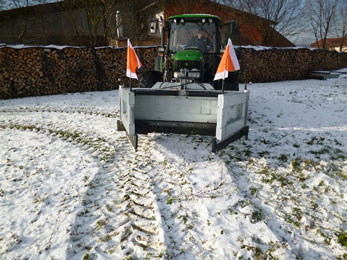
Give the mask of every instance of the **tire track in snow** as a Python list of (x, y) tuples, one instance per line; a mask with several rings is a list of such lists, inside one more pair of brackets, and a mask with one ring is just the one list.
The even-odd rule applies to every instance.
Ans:
[[(64, 108), (61, 113), (48, 110), (46, 111), (35, 110), (35, 109), (27, 111), (15, 110), (10, 113), (1, 113), (0, 123), (15, 125), (17, 124), (22, 125), (32, 125), (62, 131), (76, 132), (82, 134), (91, 138), (102, 139), (110, 143), (114, 143), (120, 134), (116, 130), (116, 123), (114, 118), (110, 118), (107, 116), (103, 116), (97, 113), (82, 113), (78, 112), (74, 113), (68, 108)], [(68, 113), (65, 111), (71, 111)], [(118, 111), (115, 112), (117, 115)]]
[[(83, 257), (104, 256), (120, 257), (129, 256), (157, 258), (162, 258), (164, 250), (163, 233), (158, 222), (160, 215), (158, 211), (148, 178), (144, 178), (144, 172), (138, 169), (146, 166), (145, 162), (140, 160), (133, 155), (132, 150), (124, 136), (119, 136), (115, 139), (106, 137), (95, 137), (95, 130), (92, 137), (88, 135), (88, 131), (79, 132), (67, 122), (65, 116), (63, 122), (58, 120), (55, 124), (61, 126), (57, 129), (52, 129), (52, 119), (43, 119), (35, 120), (35, 125), (30, 125), (26, 117), (22, 121), (16, 117), (7, 124), (2, 123), (0, 128), (12, 128), (36, 132), (42, 132), (52, 136), (56, 136), (81, 146), (101, 161), (100, 170), (92, 180), (85, 179), (88, 189), (82, 201), (83, 209), (79, 212), (71, 231), (71, 243), (70, 248), (67, 252), (69, 259), (79, 259)], [(47, 113), (47, 111), (41, 112), (31, 111), (37, 113)], [(115, 199), (110, 204), (110, 197)]]
[(115, 110), (107, 112), (101, 111), (94, 108), (88, 107), (60, 107), (42, 106), (34, 107), (30, 106), (32, 107), (19, 107), (0, 109), (0, 113), (19, 113), (24, 112), (28, 113), (43, 112), (52, 112), (63, 113), (74, 114), (76, 113), (88, 115), (96, 115), (111, 118), (118, 118), (119, 110)]
[[(27, 129), (1, 126), (0, 131), (4, 146), (1, 152), (1, 176), (0, 189), (4, 192), (0, 194), (1, 200), (3, 217), (1, 221), (2, 229), (0, 233), (0, 259), (11, 259), (18, 258), (27, 259), (34, 259), (65, 258), (65, 253), (68, 243), (69, 235), (66, 231), (74, 220), (75, 213), (80, 204), (79, 196), (87, 189), (83, 186), (82, 176), (93, 176), (97, 171), (97, 160), (93, 160), (84, 150), (62, 139), (53, 137), (45, 132), (35, 130), (31, 131)], [(70, 175), (72, 171), (80, 174)]]
[[(207, 210), (196, 195), (190, 182), (187, 177), (193, 170), (192, 164), (186, 163), (186, 165), (179, 169), (163, 154), (158, 150), (153, 148), (153, 142), (151, 137), (141, 136), (141, 140), (140, 147), (147, 150), (147, 160), (151, 161), (152, 168), (148, 173), (151, 179), (154, 193), (157, 197), (159, 209), (161, 213), (162, 222), (165, 232), (165, 238), (167, 250), (165, 255), (166, 259), (225, 259), (221, 253), (214, 246), (215, 239), (211, 240), (206, 239), (206, 234), (214, 234), (214, 232), (202, 216)], [(154, 157), (153, 152), (161, 154)], [(161, 158), (160, 162), (157, 158)]]
[(154, 258), (161, 258), (164, 250), (164, 244), (162, 240), (162, 232), (158, 220), (160, 216), (157, 210), (156, 202), (151, 191), (151, 187), (142, 171), (138, 169), (139, 165), (139, 161), (134, 162), (136, 156), (131, 154), (132, 150), (124, 136), (121, 141), (117, 146), (115, 153), (90, 183), (90, 187), (83, 200), (84, 210), (81, 211), (76, 219), (74, 228), (71, 238), (71, 249), (68, 253), (69, 259), (79, 259), (87, 256), (94, 257), (98, 256), (103, 257), (114, 257), (121, 258), (126, 257), (141, 258), (145, 257)]

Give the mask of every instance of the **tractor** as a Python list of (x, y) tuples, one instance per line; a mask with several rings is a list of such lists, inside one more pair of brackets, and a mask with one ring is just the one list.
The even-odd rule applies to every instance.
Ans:
[[(207, 82), (212, 83), (214, 89), (221, 89), (221, 81), (213, 82), (213, 76), (217, 69), (220, 60), (222, 45), (226, 45), (227, 38), (230, 37), (233, 41), (234, 45), (240, 45), (240, 40), (238, 24), (235, 20), (222, 26), (219, 17), (213, 15), (193, 14), (186, 14), (184, 15), (178, 15), (170, 17), (162, 31), (161, 40), (161, 46), (159, 49), (159, 54), (156, 59), (154, 71), (145, 71), (142, 73), (143, 77), (140, 81), (140, 87), (145, 88), (151, 88), (156, 82), (161, 81), (166, 82), (179, 81), (183, 78), (187, 78), (187, 75), (182, 75), (181, 71), (187, 71), (192, 79), (196, 82)], [(227, 90), (238, 90), (238, 72), (233, 72), (225, 81), (224, 88)], [(198, 47), (195, 40), (200, 32), (202, 38), (206, 39), (206, 43), (202, 44)], [(165, 33), (167, 33), (167, 42), (165, 45)]]
[(249, 95), (249, 90), (239, 91), (239, 85), (237, 79), (237, 72), (230, 73), (228, 78), (224, 80), (213, 81), (223, 51), (222, 47), (226, 42), (228, 38), (232, 38), (234, 42), (239, 43), (238, 27), (236, 22), (232, 22), (223, 27), (221, 21), (217, 16), (205, 14), (183, 14), (169, 17), (162, 30), (161, 44), (158, 50), (158, 55), (155, 61), (154, 70), (143, 72), (138, 88), (131, 88), (121, 84), (119, 93), (120, 99), (120, 118), (117, 122), (117, 130), (125, 130), (130, 141), (136, 151), (138, 143), (138, 134), (145, 134), (151, 132), (164, 132), (184, 134), (198, 134), (214, 136), (212, 143), (212, 151), (216, 151), (225, 147), (231, 142), (243, 136), (248, 136), (247, 115)]

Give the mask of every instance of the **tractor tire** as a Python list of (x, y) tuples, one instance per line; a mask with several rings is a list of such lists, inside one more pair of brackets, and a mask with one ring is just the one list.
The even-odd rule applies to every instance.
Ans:
[(139, 87), (142, 88), (150, 88), (154, 86), (156, 82), (161, 82), (163, 79), (162, 73), (159, 71), (144, 71), (142, 74), (142, 78), (139, 82)]

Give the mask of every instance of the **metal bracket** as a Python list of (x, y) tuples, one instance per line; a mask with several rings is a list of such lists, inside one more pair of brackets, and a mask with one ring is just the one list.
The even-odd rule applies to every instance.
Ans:
[(127, 132), (126, 133), (127, 137), (133, 147), (135, 151), (136, 152), (137, 152), (138, 144), (138, 135), (136, 134), (133, 136), (129, 136)]
[(248, 138), (249, 128), (249, 126), (245, 126), (239, 131), (234, 134), (221, 142), (217, 143), (217, 139), (215, 138), (213, 138), (212, 143), (212, 152), (216, 152), (224, 148), (229, 144), (234, 141), (244, 136), (246, 136), (246, 138)]
[(117, 131), (126, 131), (126, 130), (122, 122), (120, 121), (122, 120), (117, 120)]

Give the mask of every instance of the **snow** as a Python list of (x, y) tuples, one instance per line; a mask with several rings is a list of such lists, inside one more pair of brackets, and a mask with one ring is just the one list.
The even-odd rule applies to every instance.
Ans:
[[(80, 46), (58, 45), (36, 45), (14, 44), (10, 44), (0, 43), (0, 48), (11, 48), (15, 49), (36, 48), (43, 48), (48, 49), (46, 48), (62, 50), (66, 48), (85, 48), (84, 46)], [(273, 49), (280, 50), (292, 50), (307, 49), (312, 51), (314, 50), (318, 50), (317, 48), (297, 47), (273, 47), (261, 46), (247, 45), (243, 45), (241, 46), (233, 46), (237, 49), (238, 48), (252, 49), (256, 51), (273, 50)], [(105, 46), (95, 47), (95, 49), (103, 49), (107, 48), (116, 49), (122, 49), (127, 48), (127, 46), (117, 47), (111, 45), (109, 46)], [(146, 49), (147, 48), (160, 47), (160, 45), (145, 45), (143, 46), (134, 46), (134, 48), (138, 49), (142, 48)]]
[(9, 48), (18, 49), (35, 48), (46, 48), (62, 50), (65, 48), (84, 48), (86, 47), (77, 46), (59, 45), (34, 45), (16, 44), (0, 44), (0, 48)]
[(312, 80), (254, 84), (248, 86), (250, 94), (249, 138), (238, 140), (216, 154), (210, 153), (212, 137), (153, 133), (139, 136), (139, 152), (134, 152), (124, 133), (116, 130), (119, 107), (118, 91), (93, 92), (4, 100), (0, 101), (0, 259), (123, 259), (130, 256), (134, 259), (249, 259), (344, 259), (347, 249), (338, 241), (338, 235), (346, 234), (347, 196), (346, 190), (347, 178), (347, 75), (343, 74), (338, 78), (324, 81)]
[[(53, 44), (47, 45), (34, 45), (16, 44), (12, 44), (0, 43), (0, 48), (7, 48), (20, 49), (35, 48), (54, 49), (62, 50), (66, 48), (77, 48), (75, 49), (83, 48), (87, 48), (84, 46), (80, 46), (60, 45), (51, 45)], [(105, 46), (95, 47), (95, 49), (108, 49), (106, 48), (115, 49), (123, 49), (127, 48), (127, 46), (119, 47), (115, 47), (111, 45), (109, 46)], [(133, 47), (137, 49), (140, 48), (145, 48), (143, 49), (149, 48), (160, 47), (160, 45), (150, 45), (146, 46), (135, 46)]]

